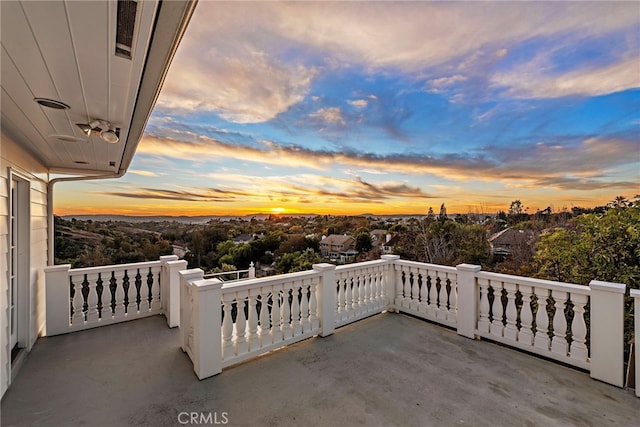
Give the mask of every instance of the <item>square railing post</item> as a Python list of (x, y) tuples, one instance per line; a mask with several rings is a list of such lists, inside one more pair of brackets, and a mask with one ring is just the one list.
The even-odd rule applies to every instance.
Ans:
[(196, 269), (185, 270), (179, 272), (180, 280), (180, 307), (179, 311), (180, 315), (180, 320), (179, 324), (181, 340), (180, 339), (182, 350), (185, 352), (189, 352), (189, 338), (193, 336), (193, 291), (191, 283), (197, 280), (202, 280), (204, 275), (204, 271), (198, 268)]
[(635, 356), (635, 393), (637, 397), (640, 397), (640, 289), (631, 289), (630, 292), (631, 297), (634, 299), (634, 334)]
[(478, 294), (476, 284), (476, 273), (481, 270), (481, 266), (469, 264), (461, 264), (456, 266), (457, 272), (457, 334), (473, 339), (476, 338), (476, 330), (478, 315)]
[(222, 370), (222, 363), (221, 324), (222, 316), (221, 307), (223, 282), (218, 278), (199, 280), (192, 282), (193, 290), (193, 339), (194, 371), (200, 380), (219, 374)]
[(388, 255), (382, 255), (381, 259), (387, 261), (387, 265), (385, 267), (383, 279), (384, 283), (384, 291), (386, 298), (385, 304), (388, 310), (396, 309), (394, 310), (398, 313), (398, 309), (395, 305), (396, 289), (396, 282), (395, 261), (400, 259), (399, 255)]
[(61, 334), (69, 332), (70, 316), (70, 297), (69, 276), (70, 264), (52, 266), (44, 268), (45, 278), (45, 293), (46, 303), (45, 307), (46, 313), (46, 335), (49, 336)]
[(336, 297), (336, 289), (337, 285), (336, 281), (335, 272), (336, 266), (328, 263), (313, 264), (313, 269), (320, 273), (321, 277), (317, 293), (318, 309), (321, 331), (320, 336), (325, 337), (334, 333), (335, 329), (335, 313), (337, 304)]
[(169, 255), (160, 257), (162, 263), (161, 280), (161, 296), (163, 305), (163, 309), (167, 322), (168, 326), (172, 328), (180, 326), (180, 277), (179, 272), (187, 269), (187, 261), (178, 259), (177, 255)]
[(590, 291), (590, 344), (591, 348), (590, 369), (590, 374), (592, 378), (623, 388), (624, 374), (623, 352), (624, 348), (624, 295), (626, 287), (624, 284), (603, 282), (594, 280), (589, 283)]

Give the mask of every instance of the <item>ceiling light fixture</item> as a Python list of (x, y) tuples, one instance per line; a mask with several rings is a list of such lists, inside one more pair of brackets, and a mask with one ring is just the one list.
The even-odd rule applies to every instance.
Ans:
[(89, 136), (93, 133), (98, 133), (103, 141), (112, 144), (118, 143), (119, 139), (118, 130), (109, 122), (105, 120), (100, 119), (96, 119), (87, 124), (78, 123), (77, 125), (85, 135)]

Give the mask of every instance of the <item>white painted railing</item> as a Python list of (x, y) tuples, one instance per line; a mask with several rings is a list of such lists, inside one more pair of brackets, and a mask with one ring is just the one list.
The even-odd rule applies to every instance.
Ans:
[(336, 290), (336, 298), (337, 304), (334, 313), (335, 327), (340, 327), (380, 312), (388, 307), (390, 303), (390, 296), (385, 288), (385, 273), (391, 266), (385, 259), (341, 266), (335, 268)]
[(313, 271), (250, 280), (224, 286), (217, 279), (203, 280), (202, 270), (182, 272), (183, 302), (181, 312), (183, 328), (183, 350), (190, 355), (199, 379), (220, 373), (222, 368), (276, 348), (316, 335), (327, 336), (336, 328), (386, 310), (406, 313), (454, 328), (458, 334), (471, 338), (484, 338), (588, 370), (592, 377), (621, 387), (623, 379), (623, 301), (625, 285), (592, 281), (589, 287), (481, 271), (479, 266), (463, 264), (451, 267), (404, 261), (393, 255), (384, 255), (380, 260), (338, 267), (328, 264), (316, 264)]
[[(46, 331), (49, 336), (92, 328), (164, 313), (170, 326), (178, 326), (177, 317), (179, 307), (177, 293), (179, 289), (177, 279), (177, 271), (185, 269), (186, 261), (179, 261), (176, 256), (166, 256), (157, 261), (75, 269), (71, 269), (69, 264), (49, 267), (45, 268), (46, 286)], [(173, 316), (168, 315), (171, 311), (173, 298)]]
[(396, 290), (395, 301), (395, 311), (403, 312), (452, 327), (457, 327), (458, 297), (457, 268), (400, 260), (394, 262)]
[(487, 272), (478, 272), (476, 276), (479, 289), (479, 314), (477, 326), (477, 335), (585, 369), (589, 369), (585, 308), (589, 300), (590, 288), (583, 286)]

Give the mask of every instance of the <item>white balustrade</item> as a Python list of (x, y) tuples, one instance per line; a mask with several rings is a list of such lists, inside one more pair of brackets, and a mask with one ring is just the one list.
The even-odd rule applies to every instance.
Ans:
[[(218, 279), (205, 279), (202, 270), (184, 270), (186, 263), (167, 256), (162, 261), (71, 270), (69, 265), (49, 267), (46, 271), (47, 336), (164, 313), (170, 326), (181, 325), (181, 346), (193, 361), (196, 374), (201, 378), (217, 374), (222, 368), (316, 335), (330, 336), (336, 328), (386, 310), (404, 312), (455, 328), (459, 334), (471, 338), (486, 338), (588, 370), (592, 377), (620, 386), (623, 374), (622, 368), (623, 300), (625, 285), (592, 281), (590, 287), (480, 271), (480, 266), (461, 264), (456, 268), (401, 260), (396, 256), (385, 255), (379, 260), (336, 267), (330, 264), (318, 264), (310, 271), (224, 284)], [(640, 305), (640, 291), (632, 291), (636, 304)], [(175, 275), (179, 278), (179, 284), (173, 284)], [(637, 342), (640, 328), (636, 326)]]
[(452, 327), (456, 327), (458, 311), (457, 284), (457, 268), (400, 260), (395, 260), (394, 264), (397, 272), (397, 277), (403, 280), (402, 287), (403, 296), (400, 300), (401, 304), (397, 305), (398, 298), (396, 298), (396, 310), (410, 314)]
[[(585, 316), (585, 307), (589, 300), (590, 290), (585, 286), (486, 272), (477, 272), (476, 277), (480, 295), (477, 334), (495, 341), (585, 369), (589, 369), (590, 365), (586, 343), (587, 331)], [(571, 325), (572, 339), (567, 338), (568, 327), (567, 314), (571, 310), (573, 317)], [(487, 298), (489, 286), (493, 289), (493, 304), (490, 306)], [(503, 290), (507, 301), (505, 306), (501, 298)], [(491, 309), (492, 321), (487, 317)]]
[[(335, 323), (336, 327), (343, 326), (347, 324), (378, 313), (387, 308), (382, 302), (385, 301), (386, 296), (384, 284), (385, 268), (388, 264), (388, 260), (382, 259), (362, 263), (346, 265), (335, 268), (335, 274), (338, 291), (336, 298), (338, 302), (338, 308)], [(342, 306), (342, 290), (343, 286), (345, 302)]]
[[(45, 268), (47, 308), (47, 336), (87, 329), (158, 314), (166, 314), (170, 327), (179, 325), (180, 296), (179, 278), (177, 274), (178, 269), (185, 270), (186, 262), (177, 261), (177, 257), (169, 256), (157, 261), (75, 269), (71, 269), (69, 264)], [(171, 307), (162, 298), (168, 298), (174, 293), (175, 304)], [(167, 272), (167, 278), (163, 278), (163, 272)], [(168, 263), (175, 263), (172, 267)]]

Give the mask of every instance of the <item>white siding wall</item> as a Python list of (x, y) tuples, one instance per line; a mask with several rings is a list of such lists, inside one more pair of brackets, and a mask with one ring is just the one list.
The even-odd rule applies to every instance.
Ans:
[(40, 162), (19, 146), (9, 137), (2, 132), (0, 146), (0, 316), (1, 320), (0, 347), (0, 396), (4, 394), (9, 384), (11, 376), (10, 368), (9, 323), (8, 298), (9, 294), (8, 283), (8, 251), (9, 241), (8, 218), (9, 201), (8, 196), (10, 169), (14, 170), (30, 180), (30, 242), (29, 273), (29, 294), (30, 298), (29, 335), (28, 350), (32, 346), (44, 326), (45, 319), (44, 268), (47, 264), (48, 239), (47, 210), (47, 195), (48, 171)]

